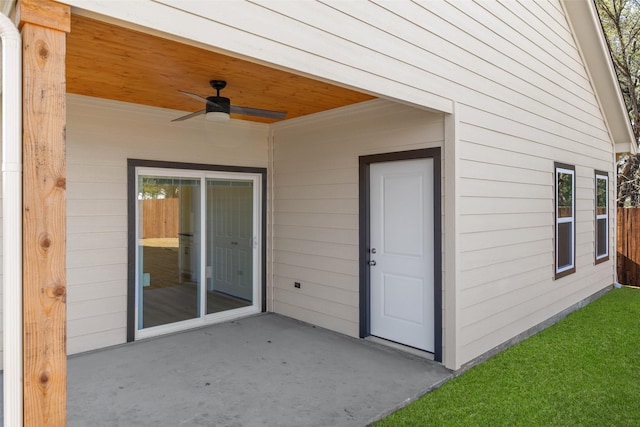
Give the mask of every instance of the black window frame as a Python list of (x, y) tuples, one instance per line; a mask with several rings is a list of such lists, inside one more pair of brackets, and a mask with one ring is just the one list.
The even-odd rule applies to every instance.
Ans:
[[(609, 225), (609, 173), (603, 171), (595, 170), (594, 175), (594, 253), (595, 265), (609, 260), (609, 232), (610, 234)], [(605, 206), (605, 214), (598, 214), (599, 203), (598, 190), (598, 179), (604, 179), (606, 184)], [(603, 231), (604, 237), (604, 244), (605, 252), (601, 254), (599, 250), (602, 237), (600, 227), (601, 220), (605, 220), (605, 223)]]
[[(554, 268), (554, 276), (556, 280), (576, 272), (576, 173), (574, 165), (556, 162), (554, 164)], [(559, 173), (568, 173), (572, 176), (571, 203), (571, 216), (569, 217), (560, 214), (559, 207)], [(570, 224), (570, 229), (564, 239), (560, 235), (566, 231), (566, 224)], [(565, 241), (570, 245), (566, 248), (562, 248), (558, 246)], [(571, 262), (560, 265), (563, 259), (569, 259), (570, 257)]]

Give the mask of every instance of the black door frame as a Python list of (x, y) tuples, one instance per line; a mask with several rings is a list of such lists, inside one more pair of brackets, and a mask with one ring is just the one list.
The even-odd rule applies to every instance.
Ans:
[(430, 148), (363, 156), (359, 156), (359, 301), (360, 311), (359, 326), (360, 338), (370, 337), (370, 270), (369, 266), (370, 256), (370, 165), (375, 163), (419, 159), (433, 159), (434, 232), (434, 347), (434, 359), (442, 363), (442, 253), (441, 202), (441, 148)]

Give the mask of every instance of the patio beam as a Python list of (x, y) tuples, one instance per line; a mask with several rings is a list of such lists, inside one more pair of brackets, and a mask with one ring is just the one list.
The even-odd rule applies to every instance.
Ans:
[(47, 0), (19, 0), (17, 13), (23, 44), (23, 312), (24, 426), (66, 426), (66, 162), (65, 155), (66, 135), (66, 93), (65, 70), (66, 35), (70, 30), (70, 6)]

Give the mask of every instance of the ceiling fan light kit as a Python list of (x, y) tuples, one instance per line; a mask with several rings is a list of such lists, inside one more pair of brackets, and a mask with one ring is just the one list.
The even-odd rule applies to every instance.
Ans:
[(179, 92), (198, 100), (206, 102), (205, 109), (177, 118), (171, 121), (182, 121), (200, 115), (204, 114), (207, 121), (220, 122), (224, 122), (230, 120), (230, 113), (269, 118), (280, 119), (285, 119), (286, 112), (273, 111), (246, 107), (232, 106), (229, 98), (220, 96), (220, 91), (226, 87), (226, 81), (222, 80), (210, 80), (211, 87), (216, 90), (216, 96), (205, 97), (185, 91), (179, 90)]
[(207, 121), (216, 122), (225, 122), (230, 120), (230, 116), (228, 113), (222, 112), (215, 111), (211, 112), (208, 112), (204, 115)]
[(226, 81), (218, 80), (213, 80), (209, 83), (217, 92), (217, 96), (211, 96), (206, 98), (206, 112), (205, 117), (207, 121), (222, 122), (230, 120), (230, 105), (231, 107), (230, 99), (225, 97), (220, 96), (220, 90), (226, 87)]

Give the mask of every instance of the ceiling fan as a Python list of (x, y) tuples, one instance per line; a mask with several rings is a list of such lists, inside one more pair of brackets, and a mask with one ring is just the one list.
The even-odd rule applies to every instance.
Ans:
[(231, 105), (229, 98), (220, 96), (220, 91), (226, 87), (227, 82), (223, 80), (210, 80), (211, 87), (216, 90), (216, 96), (205, 97), (196, 94), (181, 90), (178, 91), (197, 100), (205, 101), (205, 109), (177, 118), (171, 121), (183, 121), (204, 114), (207, 120), (214, 121), (228, 121), (230, 113), (260, 117), (278, 119), (284, 119), (287, 113), (283, 112), (253, 108)]

